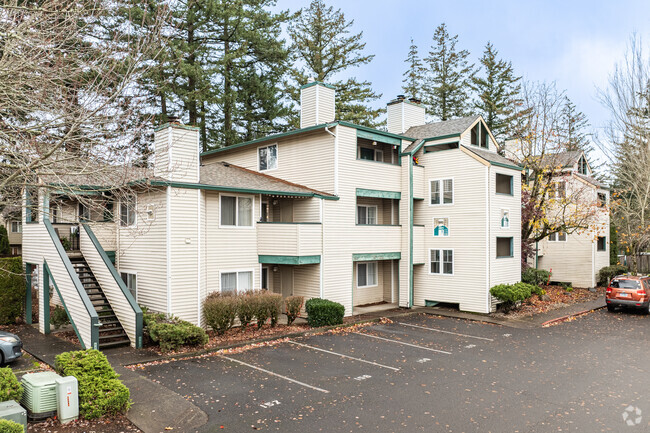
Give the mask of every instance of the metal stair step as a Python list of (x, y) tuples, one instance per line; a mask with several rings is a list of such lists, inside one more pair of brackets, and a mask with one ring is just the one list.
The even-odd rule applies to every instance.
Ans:
[(99, 339), (100, 343), (103, 339), (104, 340), (112, 339), (128, 337), (126, 333), (125, 332), (121, 332), (121, 333), (118, 334), (118, 333), (106, 335), (101, 335), (101, 332), (100, 334)]
[(101, 343), (100, 345), (100, 349), (104, 349), (122, 346), (130, 345), (130, 340), (126, 339), (125, 340), (121, 340), (113, 342), (109, 342)]

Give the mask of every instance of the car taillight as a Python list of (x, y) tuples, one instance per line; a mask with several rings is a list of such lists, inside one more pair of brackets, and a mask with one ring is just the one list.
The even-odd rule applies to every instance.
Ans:
[(637, 294), (640, 295), (644, 295), (645, 297), (646, 293), (645, 289), (640, 289), (642, 290), (637, 290)]
[(612, 290), (609, 286), (606, 290), (606, 293), (612, 293)]

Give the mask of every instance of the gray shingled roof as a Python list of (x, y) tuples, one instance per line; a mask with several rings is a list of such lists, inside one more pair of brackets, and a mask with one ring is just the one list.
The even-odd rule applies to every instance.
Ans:
[(489, 162), (508, 165), (515, 167), (519, 167), (519, 164), (508, 159), (494, 152), (487, 151), (483, 149), (477, 147), (471, 146), (462, 146), (466, 149), (470, 151), (485, 160)]
[(444, 121), (425, 124), (426, 125), (414, 126), (409, 129), (402, 135), (413, 138), (420, 139), (408, 146), (404, 151), (406, 153), (417, 147), (421, 139), (432, 138), (455, 134), (459, 134), (463, 132), (481, 116), (478, 115), (475, 115), (466, 117)]
[(549, 153), (543, 156), (542, 161), (542, 165), (550, 165), (554, 166), (567, 167), (572, 166), (576, 163), (583, 152), (581, 151), (561, 151), (563, 152)]
[(609, 189), (609, 187), (604, 184), (596, 179), (590, 176), (583, 175), (579, 173), (573, 172), (574, 175), (595, 186), (598, 188), (603, 189)]
[(249, 189), (264, 191), (271, 191), (281, 193), (290, 193), (313, 194), (335, 197), (334, 195), (313, 189), (278, 178), (241, 167), (222, 161), (223, 162), (210, 163), (200, 167), (200, 184), (230, 188)]
[(44, 182), (53, 185), (60, 185), (65, 187), (80, 186), (87, 186), (103, 188), (111, 188), (124, 185), (130, 182), (146, 179), (154, 179), (152, 169), (143, 167), (135, 167), (127, 165), (114, 165), (106, 163), (93, 161), (88, 159), (75, 156), (63, 155), (66, 157), (57, 159), (38, 169), (37, 174)]

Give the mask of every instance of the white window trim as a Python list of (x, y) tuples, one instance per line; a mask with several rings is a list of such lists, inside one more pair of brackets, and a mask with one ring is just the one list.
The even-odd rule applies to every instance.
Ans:
[[(440, 276), (446, 276), (451, 277), (455, 275), (456, 266), (455, 265), (455, 250), (452, 248), (429, 248), (428, 265), (428, 271), (429, 275)], [(435, 273), (431, 272), (431, 251), (433, 251), (436, 250), (440, 252), (440, 273)], [(444, 266), (443, 251), (452, 251), (452, 274), (444, 273), (443, 270)]]
[[(376, 205), (371, 205), (357, 204), (356, 215), (356, 224), (364, 226), (369, 225), (378, 225), (378, 206)], [(366, 209), (371, 208), (375, 208), (375, 218), (377, 221), (373, 224), (368, 224), (370, 223), (363, 224), (359, 222), (358, 208), (360, 207), (365, 207)], [(367, 215), (368, 215), (367, 210), (366, 211), (366, 218), (368, 218)]]
[[(279, 145), (276, 143), (257, 147), (257, 163), (258, 171), (261, 172), (267, 172), (277, 170), (279, 166)], [(276, 146), (276, 167), (274, 168), (268, 168), (264, 170), (260, 170), (260, 157), (259, 150), (263, 148), (273, 147), (271, 146)]]
[[(253, 267), (248, 269), (225, 270), (219, 271), (219, 277), (218, 281), (219, 287), (218, 293), (223, 293), (221, 285), (221, 275), (224, 273), (236, 273), (236, 282), (238, 286), (238, 273), (251, 272), (251, 289), (255, 290), (255, 272)], [(235, 293), (240, 293), (239, 287), (236, 287)]]
[[(230, 229), (255, 229), (255, 224), (256, 224), (254, 211), (255, 207), (255, 196), (241, 195), (222, 193), (219, 197), (219, 228)], [(235, 213), (236, 223), (235, 225), (222, 225), (221, 220), (222, 198), (224, 196), (237, 198), (236, 203)], [(238, 199), (239, 197), (252, 199), (251, 210), (251, 226), (241, 226), (237, 224), (239, 216), (238, 213)]]
[[(11, 221), (10, 224), (10, 231), (11, 233), (15, 233), (17, 234), (22, 233), (22, 221)], [(15, 223), (18, 229), (19, 230), (15, 231), (13, 229)]]
[[(138, 301), (138, 295), (139, 289), (138, 291), (139, 281), (138, 273), (139, 272), (121, 268), (117, 270), (120, 275), (120, 279), (122, 273), (128, 274), (135, 275), (136, 279), (136, 294), (135, 299), (137, 303)], [(128, 286), (125, 282), (125, 286), (126, 285), (128, 290)]]
[[(502, 230), (505, 230), (510, 229), (511, 225), (510, 224), (510, 209), (508, 208), (501, 208), (501, 215), (499, 219), (499, 225)], [(508, 226), (506, 227), (503, 226), (501, 222), (502, 221), (504, 212), (507, 212), (508, 214)]]
[(551, 239), (550, 236), (552, 235), (549, 235), (548, 240), (550, 242), (567, 242), (568, 238), (568, 234), (565, 232), (563, 232), (565, 236), (565, 238), (564, 240), (560, 240), (559, 237), (559, 232), (554, 233), (554, 234), (556, 237), (556, 239)]
[[(379, 285), (378, 276), (379, 275), (378, 262), (376, 261), (362, 261), (356, 263), (356, 278), (357, 288), (365, 288), (376, 287)], [(359, 273), (359, 266), (363, 264), (368, 265), (366, 264), (373, 263), (375, 264), (375, 278), (376, 284), (370, 285), (366, 285), (362, 286), (358, 284)], [(366, 280), (368, 280), (367, 275), (368, 277), (367, 268), (368, 270), (367, 265), (366, 268)]]
[[(378, 149), (374, 146), (363, 145), (359, 145), (357, 149), (357, 160), (369, 162), (376, 162), (385, 163), (384, 160), (384, 153), (382, 149)], [(373, 160), (369, 160), (361, 158), (361, 149), (366, 149), (373, 150)], [(381, 161), (377, 159), (377, 152), (381, 153), (382, 157)]]
[(122, 202), (125, 198), (124, 197), (119, 199), (118, 204), (119, 215), (118, 224), (119, 228), (122, 229), (137, 228), (138, 214), (138, 202), (137, 195), (133, 194), (134, 204), (134, 220), (133, 224), (124, 226), (122, 223)]
[[(454, 205), (455, 201), (455, 177), (447, 177), (445, 178), (435, 178), (429, 179), (428, 186), (429, 193), (428, 198), (428, 206), (450, 206)], [(440, 196), (441, 202), (438, 204), (431, 204), (431, 183), (435, 181), (440, 181)], [(452, 203), (444, 203), (444, 180), (452, 180)]]
[[(451, 218), (446, 216), (440, 216), (436, 217), (432, 217), (432, 237), (437, 238), (446, 238), (451, 236)], [(437, 220), (440, 219), (447, 219), (448, 221), (448, 225), (447, 230), (448, 228), (448, 234), (445, 236), (436, 236), (434, 232), (436, 227), (437, 227)]]

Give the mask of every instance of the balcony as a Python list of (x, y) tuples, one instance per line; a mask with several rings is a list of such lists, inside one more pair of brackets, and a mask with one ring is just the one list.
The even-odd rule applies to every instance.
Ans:
[(293, 257), (320, 256), (322, 253), (322, 232), (320, 223), (272, 222), (257, 222), (257, 232), (258, 256), (284, 256)]
[(425, 242), (424, 225), (413, 225), (413, 264), (421, 264), (426, 263)]
[(401, 250), (401, 233), (402, 227), (398, 225), (362, 225), (360, 224), (355, 226), (354, 236), (346, 241), (352, 245), (356, 252), (371, 253), (396, 252)]

